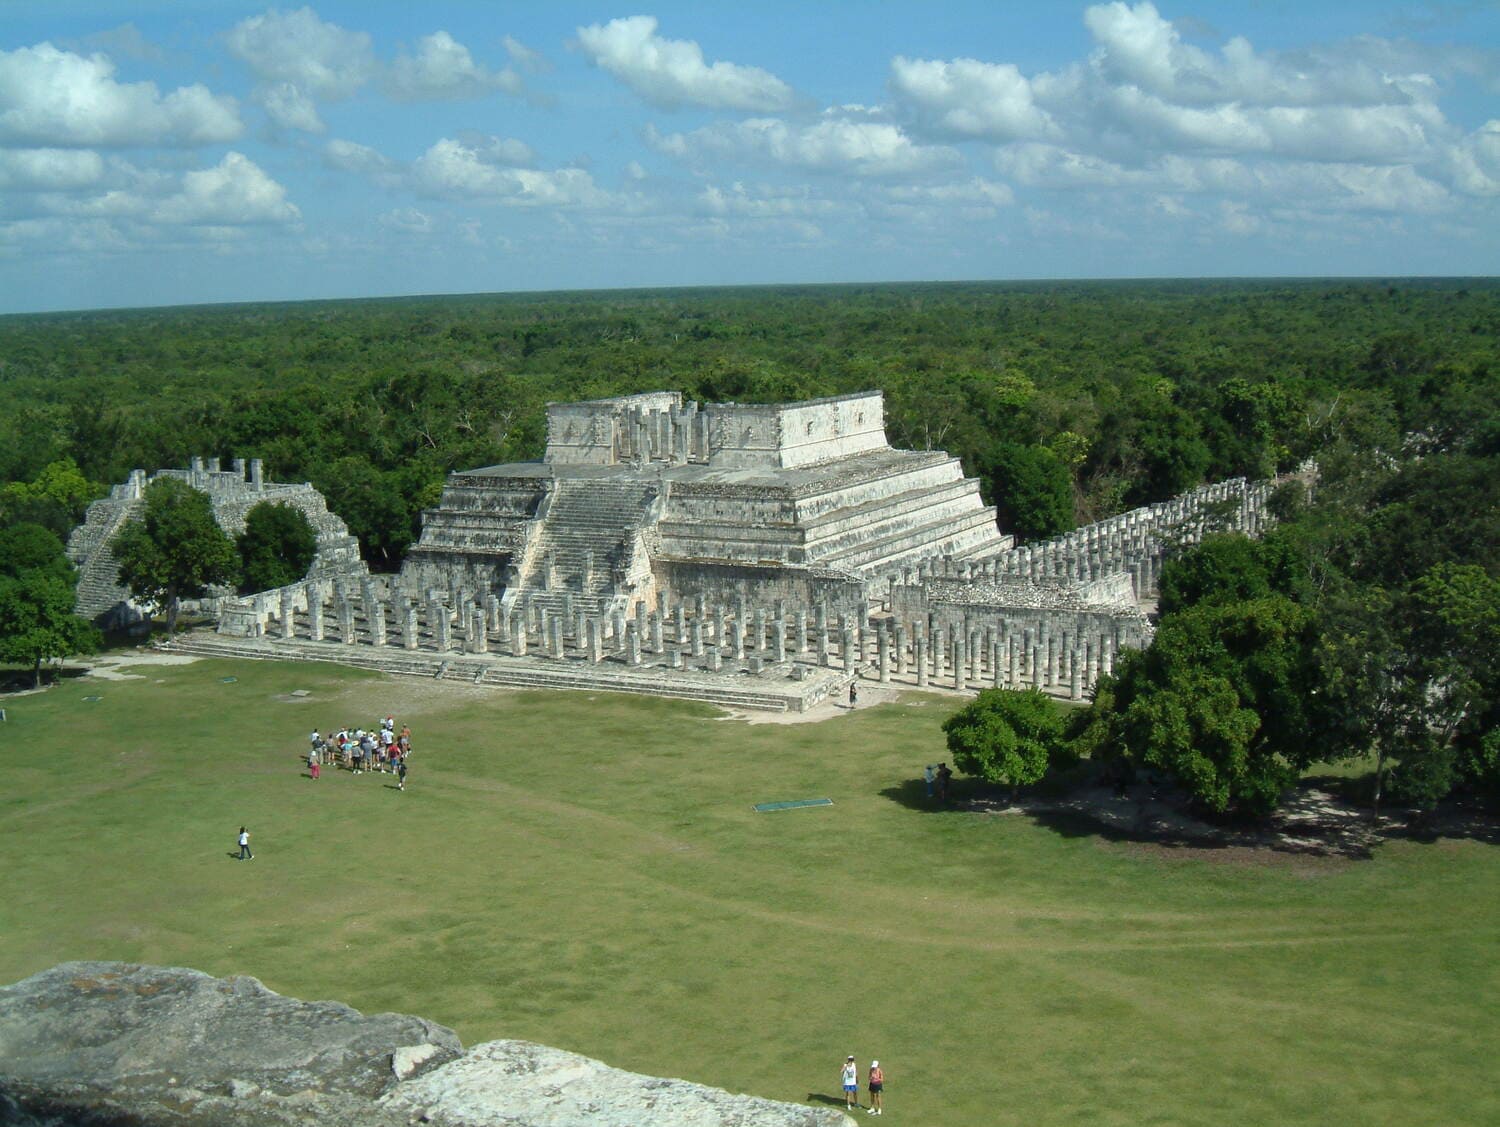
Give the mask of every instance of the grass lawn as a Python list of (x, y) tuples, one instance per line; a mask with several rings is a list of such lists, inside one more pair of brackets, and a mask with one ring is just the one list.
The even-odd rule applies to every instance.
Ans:
[[(923, 763), (944, 757), (939, 726), (952, 701), (918, 695), (816, 725), (748, 725), (694, 704), (605, 695), (481, 691), (322, 666), (204, 661), (178, 666), (136, 666), (137, 680), (67, 682), (48, 693), (6, 699), (0, 803), (0, 981), (9, 982), (66, 959), (116, 958), (254, 975), (284, 994), (418, 1014), (454, 1027), (467, 1043), (504, 1036), (534, 1039), (617, 1065), (786, 1100), (837, 1102), (842, 1057), (879, 1058), (887, 1074), (887, 1124), (958, 1125), (1497, 1124), (1500, 1113), (1494, 1070), (1500, 1038), (1500, 849), (1467, 841), (1389, 844), (1371, 863), (1219, 863), (1005, 817), (928, 810), (917, 779)], [(416, 752), (407, 793), (380, 775), (307, 777), (300, 761), (310, 728), (369, 722), (390, 710), (413, 727)], [(756, 815), (753, 802), (827, 796), (834, 806)], [(254, 862), (231, 860), (240, 823), (253, 831)]]

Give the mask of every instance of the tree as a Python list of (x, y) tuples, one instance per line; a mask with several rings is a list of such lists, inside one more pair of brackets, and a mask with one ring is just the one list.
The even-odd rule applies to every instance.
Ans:
[(0, 660), (32, 665), (34, 685), (40, 687), (43, 661), (97, 649), (99, 634), (90, 624), (73, 613), (76, 575), (57, 537), (37, 525), (19, 525), (0, 533)]
[(996, 445), (991, 454), (992, 491), (1001, 525), (1024, 539), (1047, 538), (1074, 527), (1072, 479), (1069, 468), (1059, 456), (1046, 446), (1002, 443)]
[(245, 528), (235, 541), (241, 564), (240, 592), (247, 593), (269, 590), (295, 583), (306, 574), (316, 554), (316, 531), (304, 513), (291, 504), (263, 502), (251, 508), (246, 516)]
[(129, 521), (113, 541), (112, 550), (119, 563), (119, 579), (138, 600), (166, 612), (168, 635), (174, 631), (181, 599), (202, 597), (210, 585), (229, 583), (235, 576), (237, 561), (232, 542), (217, 524), (209, 497), (176, 478), (161, 478), (146, 488), (143, 517)]
[(975, 700), (943, 723), (953, 763), (963, 772), (1012, 787), (1034, 783), (1042, 778), (1049, 765), (1066, 753), (1064, 722), (1056, 706), (1047, 697), (1034, 689), (1024, 691), (990, 689), (982, 691)]
[(1312, 758), (1311, 730), (1321, 707), (1320, 674), (1314, 659), (1317, 630), (1312, 613), (1280, 595), (1226, 604), (1203, 603), (1163, 619), (1149, 650), (1124, 655), (1112, 683), (1113, 709), (1106, 741), (1110, 754), (1121, 755), (1133, 763), (1167, 771), (1210, 813), (1267, 814)]

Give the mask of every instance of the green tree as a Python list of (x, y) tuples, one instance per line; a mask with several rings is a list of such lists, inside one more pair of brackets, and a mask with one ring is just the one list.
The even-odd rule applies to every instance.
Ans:
[(992, 782), (1018, 787), (1040, 781), (1049, 766), (1065, 754), (1064, 721), (1055, 704), (1035, 689), (1025, 691), (988, 689), (942, 724), (951, 756), (957, 769)]
[(992, 492), (1001, 526), (1023, 539), (1047, 538), (1074, 527), (1072, 481), (1069, 468), (1059, 456), (1046, 446), (999, 442), (990, 453)]
[(143, 516), (130, 520), (113, 541), (112, 550), (119, 563), (119, 578), (136, 599), (166, 613), (168, 635), (174, 631), (181, 599), (204, 596), (209, 586), (230, 583), (238, 565), (233, 543), (216, 522), (209, 496), (174, 478), (161, 478), (146, 489)]
[(269, 590), (297, 582), (306, 574), (316, 554), (316, 530), (302, 511), (290, 504), (263, 502), (252, 507), (246, 515), (245, 530), (235, 539), (241, 565), (240, 592), (245, 593)]
[(76, 575), (57, 536), (36, 525), (18, 525), (0, 533), (0, 660), (32, 665), (34, 685), (40, 687), (43, 662), (97, 649), (99, 632), (73, 612)]
[(1275, 595), (1251, 601), (1221, 604), (1203, 603), (1163, 619), (1150, 649), (1123, 657), (1111, 686), (1113, 706), (1106, 743), (1109, 754), (1122, 756), (1132, 763), (1168, 771), (1208, 812), (1260, 815), (1270, 812), (1313, 755), (1309, 733), (1318, 704), (1320, 679), (1313, 657), (1317, 633), (1312, 613), (1283, 597)]

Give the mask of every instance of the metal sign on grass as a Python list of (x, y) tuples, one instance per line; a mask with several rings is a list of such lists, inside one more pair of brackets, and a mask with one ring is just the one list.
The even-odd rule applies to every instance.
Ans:
[(755, 812), (769, 812), (810, 807), (829, 806), (833, 805), (832, 800), (827, 798), (817, 798), (754, 804)]

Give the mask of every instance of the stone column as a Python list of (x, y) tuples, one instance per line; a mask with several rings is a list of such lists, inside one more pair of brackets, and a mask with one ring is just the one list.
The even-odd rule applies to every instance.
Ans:
[(755, 652), (763, 654), (767, 648), (766, 643), (766, 613), (764, 608), (757, 608), (753, 615), (753, 633), (751, 645)]
[(885, 635), (882, 631), (877, 637), (879, 680), (881, 684), (888, 684), (891, 678), (890, 653)]
[(984, 651), (981, 645), (981, 636), (979, 631), (970, 631), (969, 638), (970, 681), (975, 684), (981, 684), (983, 673), (982, 666)]
[(907, 642), (906, 631), (903, 625), (896, 623), (894, 627), (895, 671), (897, 675), (904, 676), (907, 671)]
[(293, 591), (289, 588), (282, 588), (280, 596), (280, 637), (289, 640), (295, 638), (295, 600)]
[(953, 666), (954, 688), (959, 691), (966, 690), (966, 642), (961, 632), (955, 636), (953, 643)]
[(747, 625), (742, 617), (731, 619), (731, 628), (734, 655), (737, 660), (743, 660), (745, 656), (745, 636)]
[(418, 649), (420, 640), (418, 618), (418, 611), (415, 605), (407, 604), (404, 611), (402, 637), (403, 645), (406, 650), (413, 651)]
[(1085, 678), (1085, 689), (1091, 688), (1097, 683), (1099, 672), (1097, 642), (1090, 640), (1084, 644), (1084, 660), (1086, 669)]
[(383, 604), (378, 600), (372, 600), (367, 606), (368, 622), (370, 637), (369, 641), (372, 646), (382, 647), (387, 644), (387, 635)]
[(680, 601), (675, 610), (675, 641), (680, 645), (688, 642), (688, 638), (686, 622), (686, 608)]
[(630, 666), (639, 666), (642, 660), (641, 651), (641, 640), (639, 631), (635, 622), (627, 624), (625, 640), (626, 644), (626, 663)]
[(1050, 687), (1059, 685), (1059, 657), (1060, 647), (1057, 640), (1049, 635), (1047, 642), (1047, 654), (1046, 659), (1047, 663), (1046, 684)]
[(704, 624), (702, 620), (695, 619), (691, 625), (691, 653), (694, 658), (702, 657), (704, 652)]
[(668, 651), (669, 667), (674, 670), (682, 670), (684, 667), (684, 657), (682, 649), (676, 645), (672, 645)]
[(561, 615), (552, 620), (549, 642), (549, 654), (553, 659), (561, 660), (565, 658), (565, 641), (564, 620)]
[(722, 668), (722, 663), (723, 657), (722, 652), (718, 646), (713, 646), (706, 649), (705, 662), (705, 668), (711, 672), (719, 672)]
[(512, 618), (511, 625), (510, 642), (512, 655), (516, 657), (525, 657), (527, 653), (527, 636), (524, 623), (524, 616), (518, 615)]
[(469, 625), (468, 639), (470, 652), (476, 654), (484, 654), (488, 652), (488, 641), (484, 611), (480, 606), (471, 606), (468, 611)]
[(484, 602), (486, 617), (486, 630), (490, 633), (501, 633), (500, 599), (492, 593), (487, 593)]
[(808, 616), (805, 607), (799, 607), (795, 619), (795, 631), (794, 644), (795, 652), (800, 655), (807, 652)]
[(816, 630), (817, 661), (819, 666), (828, 666), (830, 662), (828, 653), (829, 641), (829, 635), (826, 616), (822, 614), (820, 609)]
[(991, 683), (993, 688), (1001, 688), (1004, 684), (1004, 677), (1001, 648), (999, 642), (991, 642), (990, 647)]
[(947, 629), (940, 626), (932, 630), (932, 652), (933, 676), (941, 680), (944, 674), (946, 663), (946, 655), (945, 646)]
[(845, 626), (841, 635), (843, 666), (844, 672), (852, 672), (856, 665), (855, 640), (853, 628)]
[(340, 597), (336, 603), (336, 609), (339, 622), (341, 644), (352, 644), (356, 641), (353, 606), (349, 599)]
[(429, 605), (433, 630), (437, 643), (437, 648), (440, 653), (446, 653), (452, 650), (452, 625), (447, 607), (439, 603), (434, 603)]
[(650, 629), (651, 651), (655, 653), (660, 654), (664, 652), (664, 644), (662, 624), (660, 616), (654, 613), (650, 617)]
[(918, 633), (915, 639), (914, 646), (917, 683), (919, 687), (926, 687), (928, 683), (928, 670), (926, 656), (926, 640), (922, 633)]
[(785, 663), (787, 659), (786, 632), (786, 622), (778, 617), (772, 624), (774, 640), (774, 659), (779, 664)]
[(615, 650), (616, 654), (624, 654), (626, 646), (625, 636), (627, 624), (626, 617), (623, 612), (617, 612), (613, 619)]
[(1070, 662), (1070, 699), (1077, 701), (1083, 699), (1083, 681), (1080, 657), (1075, 646)]
[(312, 641), (324, 641), (324, 610), (321, 592), (315, 584), (309, 583), (305, 587), (309, 618), (309, 636)]

